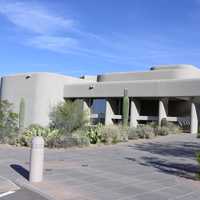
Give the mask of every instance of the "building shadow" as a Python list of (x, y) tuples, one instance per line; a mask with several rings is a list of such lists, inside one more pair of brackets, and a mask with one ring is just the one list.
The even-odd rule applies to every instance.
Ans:
[(179, 157), (184, 158), (195, 159), (196, 155), (197, 152), (200, 151), (200, 143), (198, 142), (179, 142), (175, 141), (177, 142), (158, 143), (160, 142), (150, 142), (141, 144), (129, 145), (128, 147), (133, 149), (134, 150), (145, 151), (156, 155), (167, 156)]
[[(151, 153), (146, 156), (145, 157), (143, 153), (141, 157), (140, 156), (135, 158), (133, 157), (125, 157), (125, 159), (137, 164), (156, 168), (158, 171), (172, 175), (183, 177), (189, 179), (196, 180), (197, 178), (197, 173), (200, 173), (200, 168), (196, 161), (196, 153), (200, 151), (200, 144), (197, 140), (197, 142), (193, 142), (189, 141), (188, 142), (178, 141), (173, 141), (169, 142), (164, 142), (166, 143), (158, 142), (148, 142), (141, 144), (136, 144), (127, 146), (134, 151), (136, 151), (135, 150), (149, 153)], [(140, 154), (138, 151), (138, 155)]]
[(15, 164), (12, 164), (9, 166), (19, 174), (24, 177), (24, 178), (28, 180), (29, 178), (29, 171), (23, 167), (19, 165)]

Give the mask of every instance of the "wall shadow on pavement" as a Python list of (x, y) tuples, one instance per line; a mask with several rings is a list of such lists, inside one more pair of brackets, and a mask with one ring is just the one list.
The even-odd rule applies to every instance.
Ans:
[(164, 143), (158, 142), (146, 142), (148, 143), (130, 145), (127, 147), (134, 149), (142, 151), (146, 151), (146, 152), (163, 156), (171, 156), (185, 158), (189, 158), (195, 159), (196, 155), (196, 152), (200, 151), (200, 142), (185, 142), (173, 141), (171, 142)]
[(166, 143), (158, 142), (146, 142), (148, 143), (129, 145), (128, 147), (134, 150), (138, 150), (143, 152), (147, 152), (149, 155), (145, 156), (144, 154), (138, 159), (133, 158), (135, 157), (125, 157), (126, 160), (129, 160), (136, 163), (137, 164), (156, 168), (158, 171), (172, 175), (183, 177), (189, 179), (195, 180), (197, 179), (197, 175), (200, 171), (199, 165), (197, 164), (196, 159), (196, 153), (200, 151), (200, 142), (182, 141), (172, 141), (170, 142), (164, 142)]
[(14, 164), (12, 164), (9, 166), (19, 174), (24, 177), (24, 178), (28, 180), (29, 178), (29, 171), (20, 165)]

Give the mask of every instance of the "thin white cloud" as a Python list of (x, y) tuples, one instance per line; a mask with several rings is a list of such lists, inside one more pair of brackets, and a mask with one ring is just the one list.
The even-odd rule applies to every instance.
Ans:
[(176, 44), (176, 48), (174, 48), (174, 42), (162, 37), (158, 39), (158, 36), (147, 35), (146, 38), (138, 36), (136, 40), (133, 36), (112, 34), (107, 37), (96, 34), (86, 31), (84, 31), (77, 27), (74, 19), (72, 19), (58, 15), (51, 11), (45, 5), (45, 7), (38, 3), (34, 4), (28, 1), (22, 2), (9, 2), (6, 0), (3, 2), (0, 0), (0, 14), (8, 19), (13, 24), (21, 30), (25, 30), (31, 33), (26, 35), (26, 40), (21, 42), (26, 45), (36, 48), (44, 49), (55, 52), (69, 54), (67, 53), (84, 56), (100, 58), (102, 60), (110, 63), (125, 64), (131, 65), (135, 64), (140, 65), (140, 63), (144, 63), (144, 60), (149, 62), (168, 57), (176, 56), (183, 53), (181, 46)]
[(31, 38), (26, 42), (27, 44), (38, 48), (51, 50), (52, 51), (61, 52), (63, 53), (70, 49), (76, 49), (78, 46), (78, 41), (76, 39), (68, 37), (50, 36), (40, 35), (42, 36), (36, 36)]
[(51, 13), (46, 9), (40, 5), (33, 5), (29, 3), (24, 3), (20, 2), (10, 3), (1, 2), (0, 5), (0, 14), (1, 14), (6, 17), (9, 21), (18, 27), (20, 27), (24, 29), (35, 33), (44, 34), (55, 33), (59, 31), (65, 31), (70, 29), (73, 28), (74, 22), (72, 19), (68, 19)]

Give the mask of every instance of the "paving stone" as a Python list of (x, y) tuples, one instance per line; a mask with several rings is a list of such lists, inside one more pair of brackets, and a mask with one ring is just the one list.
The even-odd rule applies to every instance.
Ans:
[(11, 181), (3, 177), (0, 177), (0, 193), (2, 193), (10, 191), (15, 191), (19, 189), (19, 187)]
[[(75, 200), (79, 199), (86, 200), (102, 200), (106, 199), (113, 200), (163, 200), (167, 199), (172, 200), (178, 199), (185, 200), (193, 200), (200, 199), (200, 185), (191, 179), (195, 176), (195, 169), (198, 167), (195, 159), (195, 152), (200, 151), (200, 140), (192, 135), (184, 134), (182, 135), (171, 135), (141, 142), (133, 142), (109, 146), (104, 146), (95, 148), (59, 150), (52, 150), (46, 149), (45, 154), (45, 171), (44, 175), (45, 183), (37, 185), (45, 192), (57, 195), (59, 200)], [(16, 148), (14, 147), (10, 149), (6, 147), (0, 151), (0, 174), (13, 180), (23, 178), (19, 173), (8, 166), (16, 162), (24, 167), (28, 167), (26, 163), (29, 159), (29, 149), (25, 148)], [(2, 184), (0, 183), (0, 189)]]

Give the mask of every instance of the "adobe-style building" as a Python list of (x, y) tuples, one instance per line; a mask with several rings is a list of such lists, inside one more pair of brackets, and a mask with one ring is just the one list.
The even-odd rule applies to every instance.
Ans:
[(200, 107), (200, 70), (194, 66), (190, 65), (164, 65), (152, 67), (150, 71), (142, 72), (131, 72), (115, 73), (92, 76), (84, 76), (80, 78), (73, 77), (50, 73), (28, 73), (5, 76), (1, 78), (0, 89), (0, 95), (1, 99), (9, 101), (13, 103), (15, 112), (18, 112), (21, 99), (24, 98), (26, 107), (25, 112), (25, 126), (35, 123), (46, 126), (49, 122), (49, 114), (53, 106), (65, 99), (83, 99), (83, 109), (88, 110), (90, 114), (91, 121), (95, 122), (100, 121), (105, 123), (106, 125), (120, 122), (122, 118), (122, 99), (124, 94), (124, 90), (127, 90), (130, 101), (130, 117), (129, 115), (130, 126), (136, 127), (138, 123), (144, 123), (148, 121), (158, 121), (160, 124), (163, 117), (169, 121), (177, 123), (184, 127), (189, 127), (191, 133), (198, 133), (198, 122)]

